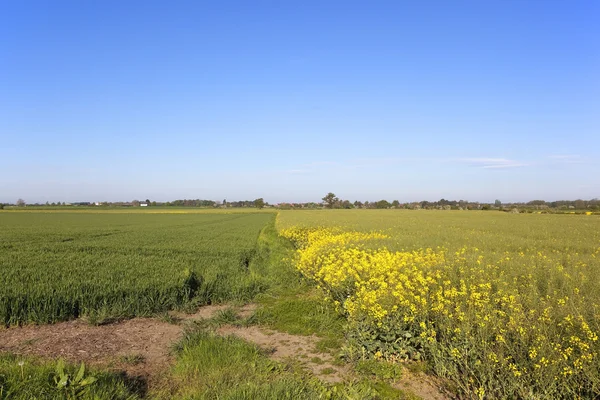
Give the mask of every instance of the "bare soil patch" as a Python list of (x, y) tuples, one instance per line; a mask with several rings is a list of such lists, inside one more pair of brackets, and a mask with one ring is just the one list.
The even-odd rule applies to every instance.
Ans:
[(49, 325), (33, 325), (0, 330), (0, 351), (26, 355), (34, 355), (46, 358), (62, 358), (74, 362), (85, 362), (92, 365), (114, 366), (132, 376), (148, 377), (153, 374), (168, 367), (171, 363), (170, 346), (180, 338), (182, 333), (181, 327), (149, 318), (138, 318), (107, 325), (93, 326), (81, 320), (77, 320)]
[(295, 360), (299, 361), (316, 376), (322, 380), (328, 382), (341, 382), (348, 373), (348, 368), (333, 364), (333, 357), (329, 354), (316, 351), (316, 345), (319, 339), (314, 336), (306, 336), (292, 335), (287, 333), (266, 329), (262, 329), (256, 326), (244, 327), (225, 326), (216, 331), (222, 335), (233, 335), (255, 344), (269, 352), (271, 357), (276, 360)]
[(452, 398), (445, 393), (442, 388), (442, 384), (434, 377), (421, 373), (414, 373), (405, 369), (400, 380), (392, 386), (398, 389), (410, 392), (420, 397), (425, 400), (449, 400)]
[[(130, 376), (149, 380), (165, 371), (173, 362), (171, 351), (172, 346), (181, 339), (184, 331), (184, 322), (211, 318), (221, 311), (228, 309), (230, 305), (210, 305), (199, 308), (194, 314), (174, 313), (170, 314), (178, 324), (171, 323), (153, 318), (138, 318), (97, 326), (91, 325), (82, 319), (48, 325), (29, 325), (21, 327), (0, 328), (0, 352), (8, 352), (21, 355), (32, 355), (52, 359), (62, 358), (74, 363), (84, 362), (90, 365), (94, 365), (126, 372)], [(237, 309), (239, 316), (247, 317), (256, 309), (256, 305), (250, 304)]]
[[(52, 359), (61, 358), (75, 363), (84, 362), (88, 364), (112, 368), (126, 372), (128, 375), (148, 379), (158, 375), (172, 364), (171, 347), (183, 336), (183, 325), (165, 322), (154, 318), (136, 318), (98, 326), (91, 325), (81, 319), (49, 325), (30, 325), (5, 329), (0, 329), (0, 352), (7, 352), (24, 355), (33, 355)], [(229, 307), (225, 305), (211, 305), (200, 308), (195, 314), (176, 313), (175, 319), (183, 321), (205, 318), (210, 318), (220, 311)]]

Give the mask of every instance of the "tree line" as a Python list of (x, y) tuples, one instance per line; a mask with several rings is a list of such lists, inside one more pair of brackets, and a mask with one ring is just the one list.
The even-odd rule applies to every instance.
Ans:
[(128, 207), (147, 206), (154, 207), (158, 206), (167, 207), (203, 207), (207, 208), (214, 207), (238, 208), (245, 207), (249, 208), (253, 207), (258, 208), (271, 207), (262, 197), (254, 200), (232, 201), (223, 200), (221, 203), (213, 200), (197, 199), (180, 199), (164, 202), (151, 201), (150, 199), (140, 200), (135, 199), (131, 201), (103, 202), (77, 202), (69, 203), (65, 202), (27, 203), (22, 199), (18, 199), (15, 204), (5, 203), (7, 204), (0, 203), (0, 210), (7, 206), (12, 206), (21, 207), (30, 206), (41, 207), (48, 206), (52, 207), (63, 206), (91, 206), (114, 207)]
[(499, 200), (490, 203), (480, 202), (473, 202), (465, 200), (448, 200), (443, 198), (437, 201), (406, 202), (402, 203), (398, 200), (354, 201), (341, 199), (331, 192), (321, 198), (322, 202), (282, 203), (272, 205), (260, 198), (253, 200), (229, 201), (225, 199), (221, 202), (203, 199), (180, 199), (164, 202), (156, 202), (149, 199), (143, 200), (134, 200), (127, 202), (79, 202), (69, 203), (65, 202), (39, 203), (28, 204), (22, 199), (18, 199), (14, 204), (0, 203), (0, 209), (9, 206), (25, 207), (26, 205), (33, 206), (92, 206), (115, 207), (159, 206), (164, 207), (244, 208), (253, 208), (275, 207), (281, 209), (318, 209), (322, 208), (335, 209), (409, 209), (480, 210), (510, 210), (514, 209), (527, 210), (581, 210), (600, 211), (600, 199), (582, 200), (560, 200), (556, 201), (534, 200), (526, 202), (512, 202), (504, 203)]
[[(488, 203), (484, 202), (474, 202), (466, 200), (448, 200), (443, 198), (437, 201), (431, 201), (409, 202), (402, 203), (397, 200), (389, 201), (384, 199), (375, 201), (351, 201), (338, 198), (334, 193), (330, 192), (322, 198), (321, 207), (332, 209), (347, 209), (354, 208), (377, 209), (450, 209), (475, 210), (484, 210), (497, 209), (501, 210), (518, 208), (521, 209), (534, 209), (538, 210), (551, 209), (600, 210), (600, 199), (595, 198), (590, 200), (562, 200), (554, 201), (534, 200), (527, 202), (508, 202), (504, 203), (498, 199), (493, 202)], [(290, 204), (291, 208), (317, 208), (320, 206), (315, 203), (301, 203), (297, 204)]]

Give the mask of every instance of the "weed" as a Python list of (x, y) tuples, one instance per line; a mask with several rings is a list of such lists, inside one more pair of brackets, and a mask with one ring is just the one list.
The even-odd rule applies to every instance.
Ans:
[(145, 362), (145, 357), (141, 354), (136, 354), (130, 354), (124, 355), (120, 357), (120, 361), (126, 364), (133, 365), (137, 365)]
[(357, 372), (367, 376), (373, 376), (385, 380), (394, 381), (399, 379), (402, 374), (402, 367), (400, 364), (379, 360), (361, 360), (356, 363), (355, 368)]

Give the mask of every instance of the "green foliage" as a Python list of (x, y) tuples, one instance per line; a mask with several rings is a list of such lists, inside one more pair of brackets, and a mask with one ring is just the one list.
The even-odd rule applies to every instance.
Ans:
[(254, 205), (255, 207), (260, 209), (264, 208), (265, 204), (264, 200), (263, 198), (259, 198), (255, 200), (254, 201)]
[(141, 354), (128, 354), (120, 357), (120, 361), (126, 364), (133, 365), (138, 365), (144, 363), (145, 359), (145, 357)]
[(212, 319), (213, 322), (218, 325), (227, 325), (225, 324), (235, 325), (239, 323), (239, 318), (236, 312), (233, 308), (227, 308), (216, 313), (216, 314)]
[(285, 298), (280, 298), (272, 301), (266, 300), (262, 301), (263, 306), (256, 313), (256, 322), (260, 324), (266, 325), (274, 329), (287, 332), (292, 334), (309, 335), (316, 334), (322, 336), (332, 336), (339, 337), (343, 331), (344, 319), (328, 304), (324, 303), (316, 297), (305, 297), (301, 295), (295, 295)]
[(63, 395), (68, 399), (74, 399), (82, 397), (90, 385), (94, 384), (97, 380), (97, 378), (90, 375), (86, 377), (85, 374), (85, 364), (82, 362), (77, 373), (73, 375), (66, 370), (64, 361), (62, 359), (57, 362), (56, 369), (56, 373), (54, 377), (54, 381), (58, 390), (63, 392)]
[(130, 383), (122, 376), (112, 373), (96, 371), (87, 371), (84, 365), (77, 367), (66, 364), (62, 361), (54, 362), (46, 362), (32, 358), (25, 358), (0, 353), (0, 399), (28, 400), (32, 399), (45, 400), (73, 399), (96, 400), (100, 399), (105, 400), (134, 400), (140, 398)]
[(252, 323), (267, 326), (274, 329), (294, 334), (308, 335), (317, 334), (325, 340), (323, 346), (329, 349), (339, 347), (343, 336), (344, 318), (339, 315), (332, 306), (321, 301), (320, 293), (312, 288), (311, 284), (304, 280), (294, 266), (290, 264), (289, 259), (293, 252), (292, 244), (286, 239), (279, 236), (275, 228), (275, 224), (271, 221), (264, 229), (258, 240), (257, 250), (250, 267), (251, 273), (263, 276), (269, 284), (268, 290), (258, 295), (255, 300), (259, 303), (260, 307), (252, 317)]
[(251, 273), (248, 269), (257, 245), (257, 238), (264, 225), (273, 220), (275, 214), (261, 213), (241, 213), (237, 214), (209, 213), (128, 213), (24, 212), (1, 213), (0, 218), (0, 273), (4, 279), (0, 289), (0, 324), (13, 325), (24, 323), (51, 323), (83, 316), (97, 324), (133, 316), (148, 316), (167, 310), (233, 300), (248, 301), (268, 286), (263, 277)]
[(335, 195), (334, 193), (330, 192), (327, 195), (322, 198), (322, 200), (326, 203), (328, 208), (333, 208), (334, 206), (339, 200)]
[(361, 360), (356, 363), (355, 370), (358, 372), (367, 376), (373, 376), (385, 380), (394, 381), (399, 379), (402, 375), (402, 366), (396, 363), (393, 363), (382, 360)]
[(376, 208), (379, 209), (386, 209), (391, 207), (391, 204), (386, 200), (381, 200), (376, 202)]

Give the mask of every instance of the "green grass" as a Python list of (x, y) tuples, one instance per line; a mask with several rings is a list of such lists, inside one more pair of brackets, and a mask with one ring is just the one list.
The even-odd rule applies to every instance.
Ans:
[(318, 382), (304, 379), (300, 375), (288, 370), (285, 365), (272, 361), (256, 347), (232, 336), (222, 337), (206, 331), (199, 331), (189, 335), (180, 345), (177, 365), (174, 367), (173, 378), (179, 390), (175, 397), (190, 399), (281, 399), (317, 398), (320, 390)]
[[(138, 387), (138, 383), (119, 374), (105, 372), (94, 369), (86, 371), (85, 377), (93, 377), (97, 380), (88, 386), (77, 388), (70, 386), (58, 388), (55, 379), (58, 375), (56, 369), (57, 361), (44, 361), (29, 357), (25, 358), (7, 354), (0, 354), (0, 399), (25, 400), (37, 399), (42, 400), (54, 400), (75, 398), (79, 399), (130, 400), (140, 399), (143, 392), (143, 388)], [(64, 371), (72, 376), (76, 376), (79, 366), (67, 365)]]
[(262, 301), (262, 307), (256, 312), (256, 318), (259, 323), (280, 331), (284, 331), (291, 334), (302, 335), (309, 335), (316, 334), (322, 336), (332, 335), (338, 337), (343, 330), (344, 319), (340, 317), (331, 306), (314, 295), (306, 294), (308, 295), (296, 295), (287, 297), (272, 299), (267, 299)]
[(120, 357), (120, 361), (126, 364), (133, 365), (137, 365), (145, 362), (145, 358), (143, 355), (139, 354), (128, 354)]
[(267, 284), (260, 276), (249, 272), (249, 265), (256, 252), (257, 238), (263, 226), (274, 218), (274, 213), (189, 213), (181, 214), (135, 213), (1, 212), (0, 220), (0, 273), (3, 277), (3, 284), (0, 288), (0, 323), (11, 325), (23, 323), (49, 323), (85, 316), (95, 323), (101, 323), (116, 318), (151, 315), (165, 310), (231, 300), (248, 301), (265, 289)]
[[(359, 379), (336, 385), (326, 384), (293, 364), (277, 362), (269, 359), (267, 354), (255, 346), (233, 336), (221, 337), (207, 330), (200, 329), (187, 335), (177, 348), (177, 362), (170, 377), (171, 390), (166, 390), (162, 393), (155, 393), (156, 398), (165, 398), (215, 400), (230, 400), (329, 399), (383, 400), (403, 398), (403, 393), (378, 380), (368, 379)], [(325, 375), (334, 371), (330, 369), (325, 371)]]
[(382, 360), (379, 361), (375, 360), (361, 360), (357, 362), (355, 367), (356, 371), (367, 376), (373, 376), (381, 379), (393, 381), (398, 380), (402, 375), (402, 366), (396, 363), (392, 363)]
[(321, 293), (297, 271), (291, 261), (294, 250), (290, 242), (279, 236), (274, 223), (270, 223), (265, 228), (259, 238), (257, 254), (251, 266), (253, 272), (266, 277), (270, 283), (269, 290), (256, 296), (255, 301), (260, 305), (251, 319), (252, 323), (268, 327), (272, 329), (297, 335), (317, 335), (323, 339), (318, 343), (321, 352), (339, 348), (343, 342), (345, 321), (331, 305), (322, 302)]

